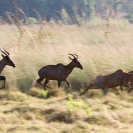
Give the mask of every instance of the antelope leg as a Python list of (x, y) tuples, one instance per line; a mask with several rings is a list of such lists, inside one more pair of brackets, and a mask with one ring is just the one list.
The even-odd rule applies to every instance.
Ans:
[(52, 88), (46, 85), (49, 81), (47, 78), (44, 83), (44, 88), (46, 91), (46, 87), (50, 89), (52, 89)]
[(60, 80), (56, 81), (58, 82), (58, 88), (60, 88), (61, 82)]
[(65, 80), (68, 86), (65, 90), (71, 87), (71, 84), (66, 80)]
[(4, 80), (3, 86), (0, 88), (2, 89), (6, 87), (6, 77), (4, 76), (0, 76), (0, 80)]
[(129, 93), (133, 90), (133, 86), (129, 81), (128, 84), (131, 88), (128, 90), (128, 94)]
[(90, 88), (90, 86), (91, 88), (94, 84), (91, 82), (87, 88), (81, 93), (80, 92), (80, 96), (86, 93)]

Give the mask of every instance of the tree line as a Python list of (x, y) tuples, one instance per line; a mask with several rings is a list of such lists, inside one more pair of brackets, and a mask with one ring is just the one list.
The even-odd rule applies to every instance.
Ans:
[[(60, 20), (63, 19), (63, 15), (65, 15), (67, 14), (71, 19), (75, 17), (76, 16), (78, 16), (85, 19), (90, 19), (96, 16), (99, 16), (106, 19), (106, 17), (109, 16), (105, 14), (109, 14), (113, 12), (120, 16), (127, 18), (131, 23), (133, 19), (133, 0), (123, 0), (123, 2), (118, 0), (14, 0), (16, 1), (19, 8), (23, 10), (28, 17), (30, 17), (37, 18), (37, 17), (34, 10), (38, 11), (41, 15), (44, 18), (49, 21), (52, 18), (56, 20)], [(10, 2), (10, 0), (0, 0), (0, 16), (5, 17), (6, 17), (5, 11), (6, 12), (14, 12), (13, 7)]]

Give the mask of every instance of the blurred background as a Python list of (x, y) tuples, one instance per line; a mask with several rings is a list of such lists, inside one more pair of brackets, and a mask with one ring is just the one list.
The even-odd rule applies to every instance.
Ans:
[[(0, 90), (1, 109), (0, 116), (0, 122), (3, 126), (0, 127), (0, 131), (5, 132), (32, 132), (63, 133), (89, 132), (94, 133), (113, 133), (117, 131), (120, 133), (131, 133), (132, 131), (133, 118), (132, 101), (133, 101), (132, 94), (128, 95), (127, 90), (125, 87), (123, 93), (117, 94), (111, 91), (108, 95), (103, 95), (102, 90), (91, 90), (85, 95), (76, 99), (72, 99), (79, 104), (80, 100), (84, 103), (80, 110), (75, 109), (75, 103), (68, 102), (70, 99), (66, 99), (68, 93), (79, 95), (96, 76), (101, 75), (106, 75), (114, 72), (118, 69), (122, 69), (127, 72), (133, 70), (133, 0), (0, 0), (0, 49), (6, 49), (10, 54), (10, 58), (15, 63), (16, 68), (6, 66), (1, 74), (7, 77), (7, 90)], [(72, 87), (67, 91), (62, 90), (68, 85), (62, 82), (61, 86), (58, 90), (56, 81), (51, 81), (47, 84), (52, 87), (54, 92), (49, 92), (49, 95), (41, 90), (44, 89), (35, 82), (38, 77), (38, 70), (45, 65), (52, 65), (60, 63), (66, 65), (72, 61), (68, 58), (69, 53), (79, 55), (78, 59), (84, 68), (83, 70), (75, 68), (69, 76), (68, 79)], [(86, 114), (85, 111), (90, 112), (87, 107), (90, 107), (92, 111), (92, 116)], [(70, 111), (67, 105), (70, 105), (74, 111)], [(4, 81), (0, 81), (1, 87)], [(107, 92), (103, 90), (104, 94)]]

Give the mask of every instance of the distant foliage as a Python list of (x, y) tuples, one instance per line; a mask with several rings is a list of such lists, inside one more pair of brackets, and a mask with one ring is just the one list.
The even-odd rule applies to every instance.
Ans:
[(133, 12), (129, 14), (125, 17), (129, 20), (129, 22), (133, 23)]
[[(28, 1), (17, 0), (17, 4), (19, 8), (23, 10), (28, 17), (30, 16), (34, 18), (37, 18), (35, 11), (34, 13), (35, 9), (45, 20), (50, 21), (50, 19), (61, 20), (66, 23), (69, 24), (73, 23), (71, 21), (80, 25), (83, 20), (88, 20), (93, 18), (96, 16), (100, 17), (100, 18), (104, 19), (108, 18), (109, 13), (112, 18), (116, 17), (117, 18), (125, 17), (126, 16), (129, 21), (132, 22), (132, 12), (133, 8), (132, 3), (133, 5), (132, 0), (124, 0), (124, 2), (119, 2), (115, 0), (99, 0), (101, 1), (95, 0), (50, 0), (26, 0)], [(10, 1), (6, 0), (2, 1), (2, 0), (0, 2), (0, 16), (5, 17), (5, 12), (13, 12), (14, 14), (14, 11), (11, 4), (10, 5)], [(110, 8), (110, 12), (109, 10)]]

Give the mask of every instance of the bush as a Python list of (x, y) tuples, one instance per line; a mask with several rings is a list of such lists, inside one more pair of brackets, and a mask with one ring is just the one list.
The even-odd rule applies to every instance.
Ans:
[(28, 20), (29, 24), (36, 24), (37, 22), (36, 18), (30, 17), (28, 17)]

